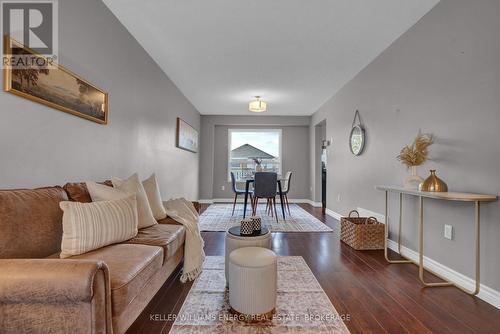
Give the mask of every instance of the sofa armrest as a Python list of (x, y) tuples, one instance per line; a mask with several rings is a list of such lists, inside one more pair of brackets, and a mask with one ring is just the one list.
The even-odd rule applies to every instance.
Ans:
[(87, 302), (90, 302), (93, 296), (93, 288), (95, 275), (100, 270), (107, 270), (106, 265), (101, 262), (86, 260), (33, 259), (13, 259), (11, 260), (0, 260), (0, 303), (19, 302), (27, 301), (41, 303)]
[(105, 263), (93, 260), (49, 259), (1, 259), (0, 264), (0, 332), (5, 333), (30, 332), (79, 333), (112, 333), (111, 316), (111, 298), (109, 272)]

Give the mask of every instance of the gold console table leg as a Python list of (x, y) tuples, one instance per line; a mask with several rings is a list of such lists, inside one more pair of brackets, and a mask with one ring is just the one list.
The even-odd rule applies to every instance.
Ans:
[(469, 290), (459, 285), (449, 281), (432, 271), (428, 269), (426, 270), (438, 277), (446, 281), (447, 282), (432, 283), (428, 283), (424, 281), (424, 198), (420, 196), (420, 224), (419, 243), (420, 247), (419, 252), (419, 257), (418, 274), (422, 283), (427, 287), (454, 286), (458, 288), (464, 292), (473, 295), (477, 295), (481, 284), (479, 279), (480, 271), (480, 249), (479, 244), (480, 238), (480, 202), (478, 201), (475, 202), (475, 231), (476, 265), (476, 285), (474, 290)]
[[(430, 283), (425, 282), (424, 277), (424, 267), (423, 260), (424, 254), (423, 256), (424, 248), (423, 250), (424, 243), (424, 239), (423, 235), (424, 229), (424, 199), (421, 195), (419, 198), (420, 206), (420, 214), (419, 237), (419, 276), (420, 280), (424, 286), (429, 287), (441, 287), (450, 286), (454, 284), (448, 281), (444, 282)], [(441, 278), (440, 276), (429, 270), (428, 271)]]
[(471, 295), (475, 295), (479, 293), (480, 289), (480, 202), (475, 200), (475, 286), (474, 290), (469, 290), (458, 285), (453, 283), (453, 285), (466, 293)]
[(480, 288), (480, 202), (478, 201), (475, 202), (475, 253), (476, 257), (475, 266), (475, 290), (470, 290), (466, 289), (459, 285), (448, 281), (432, 271), (427, 269), (429, 272), (442, 279), (446, 282), (432, 283), (428, 283), (424, 281), (423, 248), (424, 237), (423, 236), (423, 216), (424, 212), (423, 207), (423, 197), (420, 197), (420, 220), (419, 243), (419, 277), (422, 283), (427, 287), (433, 287), (454, 286), (458, 288), (466, 293), (471, 295), (475, 295), (479, 292)]
[[(403, 264), (414, 263), (410, 260), (393, 260), (389, 259), (388, 254), (388, 248), (387, 241), (389, 236), (388, 215), (388, 191), (385, 191), (385, 227), (384, 250), (384, 255), (387, 262), (395, 264)], [(399, 195), (399, 216), (398, 239), (398, 252), (401, 257), (401, 238), (402, 216), (402, 207), (403, 195), (401, 192)]]
[(475, 250), (476, 254), (475, 259), (476, 260), (475, 267), (475, 287), (474, 291), (469, 291), (460, 287), (464, 292), (474, 295), (478, 294), (480, 289), (480, 202), (476, 200), (475, 205)]

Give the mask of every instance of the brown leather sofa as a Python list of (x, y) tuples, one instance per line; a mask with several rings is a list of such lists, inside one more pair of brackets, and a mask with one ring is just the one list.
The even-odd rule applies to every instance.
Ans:
[(84, 183), (69, 183), (62, 187), (51, 187), (35, 189), (0, 190), (0, 333), (124, 333), (134, 321), (175, 269), (183, 261), (185, 233), (185, 228), (168, 217), (150, 228), (141, 229), (136, 237), (126, 242), (112, 245), (84, 254), (66, 259), (59, 259), (62, 230), (62, 213), (58, 202), (67, 200), (91, 202)]

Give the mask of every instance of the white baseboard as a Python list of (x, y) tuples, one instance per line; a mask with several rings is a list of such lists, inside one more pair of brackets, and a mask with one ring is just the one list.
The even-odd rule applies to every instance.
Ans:
[(342, 215), (327, 208), (326, 207), (325, 213), (330, 216), (340, 221), (340, 218), (341, 220)]
[(369, 210), (358, 207), (356, 209), (361, 217), (373, 217), (377, 219), (377, 221), (382, 222), (380, 223), (385, 223), (385, 215)]
[(213, 200), (211, 199), (200, 199), (197, 201), (201, 204), (212, 204), (213, 202)]
[[(289, 204), (290, 203), (301, 204), (311, 204), (311, 200), (309, 199), (288, 199)], [(279, 195), (276, 198), (277, 202), (280, 202)]]
[[(470, 290), (473, 290), (475, 286), (475, 282), (473, 279), (458, 272), (434, 260), (424, 256), (424, 267), (438, 274), (448, 280)], [(480, 291), (477, 296), (479, 298), (489, 303), (499, 309), (500, 309), (500, 292), (482, 284), (480, 286)], [(404, 246), (401, 246), (401, 254), (409, 259), (418, 263), (419, 257), (418, 252), (415, 251)], [(397, 242), (388, 239), (388, 248), (397, 252)]]
[(313, 206), (314, 207), (322, 207), (322, 203), (321, 202), (317, 202), (310, 200), (309, 199), (309, 204)]
[[(303, 203), (308, 204), (314, 207), (322, 207), (322, 203), (320, 202), (316, 202), (309, 199), (298, 199), (300, 200), (295, 200), (297, 201), (293, 203)], [(289, 201), (291, 203), (292, 203), (290, 199)]]
[[(378, 221), (383, 223), (385, 222), (385, 218), (383, 215), (376, 213), (375, 212), (360, 208), (356, 209), (361, 217), (375, 217)], [(341, 214), (327, 208), (325, 211), (327, 215), (328, 215), (338, 220), (339, 220), (345, 215), (341, 215)]]
[[(424, 256), (424, 267), (436, 273), (450, 281), (470, 290), (473, 290), (475, 286), (475, 281), (471, 278), (464, 275), (434, 260)], [(493, 289), (481, 283), (480, 288), (480, 292), (475, 296), (494, 306), (500, 310), (500, 292)], [(402, 255), (413, 261), (418, 262), (419, 258), (418, 252), (415, 251), (402, 245), (401, 248), (401, 255)], [(360, 215), (365, 216), (368, 214), (377, 218), (378, 220), (383, 222), (385, 217), (381, 215), (362, 208), (358, 208)], [(329, 209), (326, 209), (326, 214), (338, 220), (342, 217), (342, 215)], [(388, 242), (388, 248), (397, 252), (397, 242), (389, 239)]]

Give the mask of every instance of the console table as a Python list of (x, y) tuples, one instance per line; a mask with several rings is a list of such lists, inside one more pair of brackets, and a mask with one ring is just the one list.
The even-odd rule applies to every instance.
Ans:
[[(385, 192), (385, 215), (386, 219), (385, 226), (385, 240), (384, 253), (386, 260), (390, 263), (400, 264), (403, 263), (416, 263), (419, 267), (419, 278), (423, 285), (427, 287), (440, 287), (453, 285), (467, 293), (475, 296), (479, 292), (480, 286), (480, 202), (492, 202), (497, 200), (497, 195), (491, 195), (467, 193), (449, 192), (426, 192), (406, 189), (401, 187), (383, 186), (375, 186), (376, 189)], [(428, 271), (444, 280), (446, 282), (429, 283), (424, 280), (424, 266), (423, 262), (424, 252), (424, 198), (442, 200), (468, 202), (474, 203), (475, 211), (475, 253), (476, 257), (475, 266), (475, 288), (472, 292), (455, 283), (449, 281), (427, 268)], [(389, 229), (387, 222), (388, 212), (388, 192), (399, 193), (399, 223), (397, 240), (398, 248), (398, 252), (401, 256), (401, 239), (402, 209), (403, 195), (415, 196), (419, 198), (420, 224), (419, 222), (419, 259), (418, 263), (408, 259), (402, 260), (392, 260), (388, 258), (387, 244)]]

